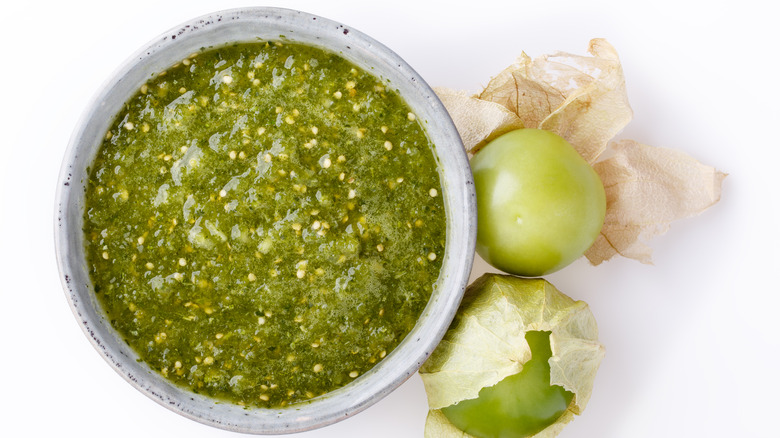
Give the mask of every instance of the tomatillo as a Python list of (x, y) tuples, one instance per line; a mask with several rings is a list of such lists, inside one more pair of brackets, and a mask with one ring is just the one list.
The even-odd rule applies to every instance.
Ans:
[(550, 366), (548, 362), (552, 355), (549, 338), (550, 332), (530, 331), (525, 334), (533, 357), (523, 365), (521, 372), (507, 377), (493, 386), (481, 389), (476, 399), (463, 400), (456, 404), (443, 408), (442, 411), (452, 424), (470, 435), (480, 438), (520, 438), (532, 436), (554, 423), (565, 411), (574, 397), (572, 393), (557, 385), (550, 385)]
[(604, 220), (606, 208), (605, 192), (599, 176), (593, 169), (565, 139), (549, 131), (534, 129), (519, 129), (500, 136), (483, 147), (471, 160), (477, 197), (478, 217), (477, 253), (493, 266), (508, 273), (528, 277), (542, 276), (563, 268), (581, 256), (593, 243), (600, 233)]

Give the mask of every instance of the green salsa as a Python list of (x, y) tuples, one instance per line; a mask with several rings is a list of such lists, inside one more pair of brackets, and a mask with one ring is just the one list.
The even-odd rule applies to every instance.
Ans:
[(265, 41), (202, 50), (149, 79), (116, 116), (91, 167), (86, 191), (85, 234), (87, 263), (96, 295), (112, 325), (148, 366), (176, 384), (214, 398), (248, 406), (281, 407), (316, 397), (354, 381), (390, 353), (413, 328), (437, 283), (445, 244), (445, 215), (433, 146), (414, 114), (387, 81), (380, 80), (337, 55), (303, 45)]

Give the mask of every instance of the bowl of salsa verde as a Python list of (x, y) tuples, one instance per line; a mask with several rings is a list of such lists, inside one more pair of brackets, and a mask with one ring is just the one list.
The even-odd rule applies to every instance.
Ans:
[(102, 87), (76, 127), (63, 162), (57, 196), (55, 240), (63, 286), (77, 320), (101, 356), (132, 385), (163, 406), (202, 423), (238, 432), (268, 434), (299, 432), (327, 425), (357, 413), (379, 400), (414, 374), (443, 336), (460, 301), (473, 261), (476, 216), (472, 177), (464, 149), (452, 121), (433, 91), (408, 64), (386, 47), (353, 28), (304, 12), (272, 8), (227, 10), (200, 17), (169, 30), (130, 57)]

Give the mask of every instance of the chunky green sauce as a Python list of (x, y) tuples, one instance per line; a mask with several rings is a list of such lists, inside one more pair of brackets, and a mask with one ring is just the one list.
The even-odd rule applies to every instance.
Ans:
[(410, 332), (429, 298), (439, 274), (446, 234), (440, 183), (430, 141), (404, 101), (383, 82), (339, 57), (315, 48), (292, 44), (258, 43), (219, 48), (196, 53), (148, 81), (117, 116), (92, 164), (86, 195), (85, 231), (87, 260), (95, 291), (112, 324), (146, 364), (173, 382), (205, 395), (248, 406), (279, 407), (316, 397), (351, 382), (385, 357)]

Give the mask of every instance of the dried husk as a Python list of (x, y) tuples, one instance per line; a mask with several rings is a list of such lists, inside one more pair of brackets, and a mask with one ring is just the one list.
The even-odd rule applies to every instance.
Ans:
[(440, 344), (420, 370), (421, 376), (428, 396), (429, 410), (425, 431), (425, 437), (466, 437), (471, 436), (454, 427), (441, 412), (441, 408), (454, 404), (462, 400), (476, 398), (482, 388), (494, 385), (506, 377), (518, 373), (532, 355), (524, 336), (529, 331), (550, 331), (551, 356), (551, 384), (562, 386), (576, 395), (565, 413), (552, 425), (535, 437), (555, 437), (565, 425), (584, 409), (590, 397), (597, 369), (604, 355), (604, 347), (599, 343), (596, 321), (586, 303), (569, 298), (544, 279), (524, 279), (505, 275), (485, 274), (469, 286), (453, 323)]
[(632, 119), (632, 111), (628, 102), (623, 72), (616, 50), (604, 39), (592, 39), (588, 49), (592, 57), (560, 53), (532, 59), (523, 52), (518, 60), (491, 80), (482, 92), (475, 95), (443, 88), (435, 89), (453, 119), (468, 152), (474, 154), (489, 141), (506, 132), (520, 127), (544, 129), (560, 134), (592, 165), (604, 183), (608, 201), (605, 224), (597, 241), (586, 253), (588, 260), (596, 265), (618, 254), (650, 264), (652, 251), (646, 244), (649, 239), (666, 231), (672, 221), (698, 214), (719, 200), (722, 181), (726, 175), (709, 166), (702, 165), (683, 153), (669, 149), (655, 148), (629, 140), (611, 141)]
[(437, 89), (437, 94), (451, 116), (456, 122), (459, 133), (465, 145), (482, 145), (507, 132), (525, 127), (523, 123), (517, 115), (505, 107), (497, 103), (470, 97), (466, 92), (461, 91)]
[(601, 178), (605, 189), (607, 204), (605, 223), (598, 238), (584, 255), (595, 265), (616, 254), (635, 259), (650, 264), (652, 249), (645, 244), (653, 237), (665, 233), (673, 220), (693, 216), (708, 208), (719, 200), (721, 184), (726, 175), (700, 163), (684, 153), (674, 150), (644, 145), (631, 140), (623, 140), (609, 144), (614, 154), (608, 159), (595, 163), (594, 168)]

